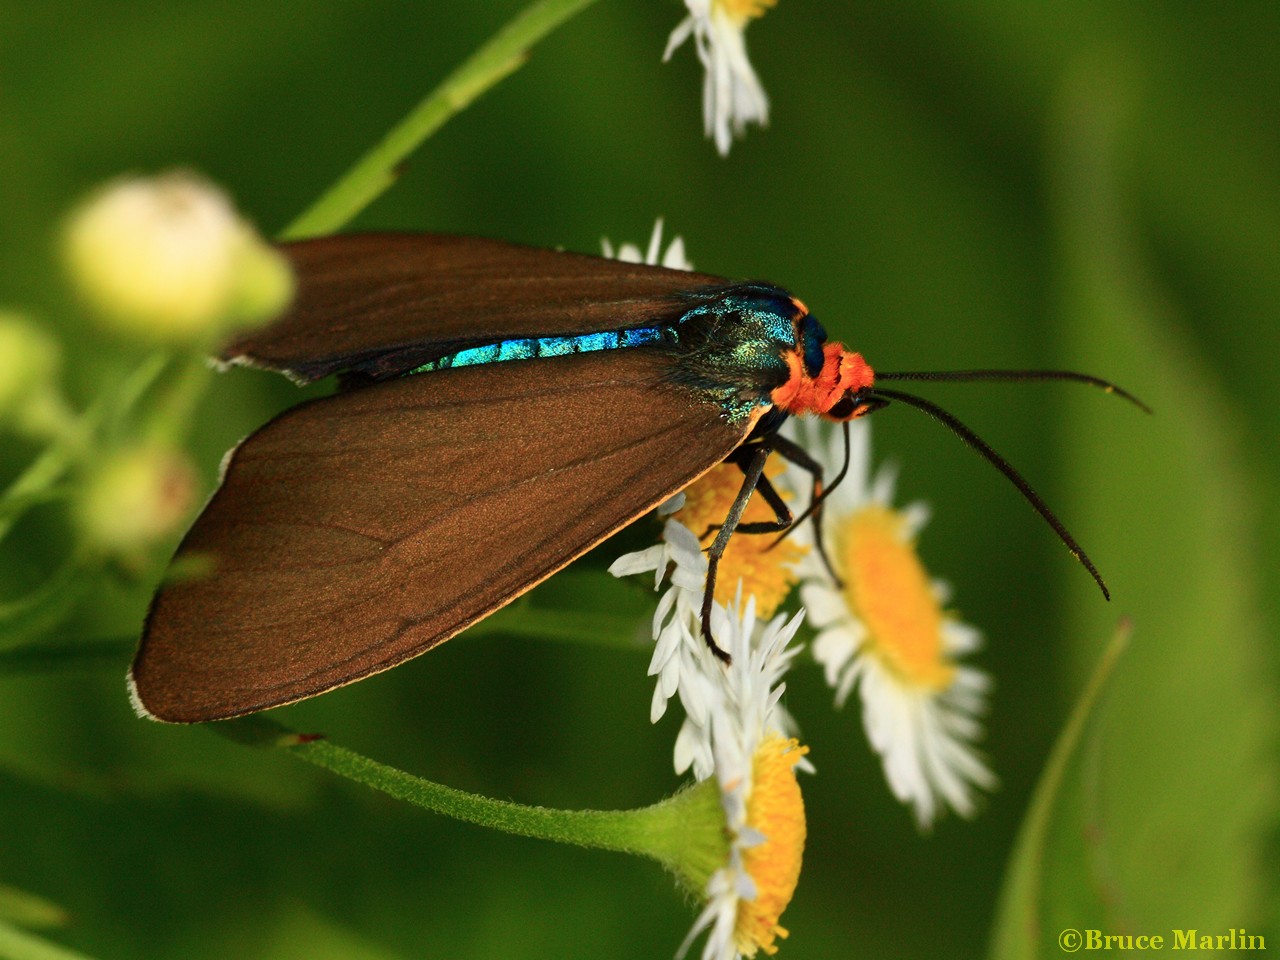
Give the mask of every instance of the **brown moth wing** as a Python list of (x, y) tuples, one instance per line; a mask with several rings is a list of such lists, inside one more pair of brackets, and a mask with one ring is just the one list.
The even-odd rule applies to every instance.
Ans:
[(331, 236), (282, 246), (299, 279), (298, 299), (287, 315), (267, 328), (242, 335), (223, 351), (223, 359), (279, 370), (306, 382), (350, 368), (353, 360), (407, 347), (445, 345), (436, 355), (473, 344), (511, 338), (570, 335), (648, 325), (667, 316), (673, 319), (687, 308), (681, 293), (726, 284), (724, 278), (573, 253), (533, 248), (489, 239), (448, 235), (379, 233)]
[(201, 553), (214, 561), (213, 575), (163, 586), (154, 602), (131, 676), (138, 709), (158, 720), (196, 722), (232, 717), (309, 697), (389, 668), (436, 645), (515, 598), (715, 465), (744, 439), (752, 423), (728, 424), (718, 406), (665, 383), (663, 355), (642, 348), (446, 370), (387, 382), (301, 405), (284, 413), (247, 439), (231, 456), (223, 483), (180, 547), (178, 557)]

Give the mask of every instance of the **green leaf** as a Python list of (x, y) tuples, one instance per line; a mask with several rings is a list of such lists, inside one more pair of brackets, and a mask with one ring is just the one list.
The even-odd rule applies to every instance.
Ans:
[[(1094, 927), (1109, 933), (1160, 934), (1194, 928), (1214, 934), (1263, 925), (1262, 911), (1276, 896), (1265, 845), (1273, 837), (1277, 810), (1279, 691), (1267, 663), (1274, 644), (1264, 629), (1254, 491), (1262, 488), (1239, 445), (1240, 413), (1189, 340), (1178, 296), (1159, 281), (1152, 254), (1137, 234), (1124, 147), (1146, 127), (1139, 87), (1116, 61), (1095, 56), (1076, 63), (1061, 92), (1055, 141), (1056, 208), (1061, 248), (1063, 324), (1071, 353), (1083, 369), (1103, 370), (1150, 402), (1158, 414), (1150, 418), (1100, 406), (1095, 398), (1073, 396), (1068, 416), (1064, 513), (1081, 532), (1113, 589), (1116, 604), (1143, 638), (1115, 675), (1111, 697), (1098, 713), (1096, 754), (1070, 791), (1070, 816), (1057, 817), (1047, 847), (1043, 956), (1058, 956), (1053, 926)], [(1085, 637), (1112, 613), (1079, 583), (1071, 586), (1072, 637)]]

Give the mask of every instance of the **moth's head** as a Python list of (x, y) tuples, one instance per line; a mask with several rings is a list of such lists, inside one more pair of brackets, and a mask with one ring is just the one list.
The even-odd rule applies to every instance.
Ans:
[[(871, 395), (872, 383), (847, 388), (827, 410), (819, 413), (825, 418), (837, 422), (846, 422), (866, 415), (883, 406), (884, 402)], [(870, 368), (866, 367), (869, 375), (871, 373)]]
[(790, 375), (786, 383), (774, 390), (771, 398), (776, 406), (791, 414), (810, 414), (841, 422), (851, 420), (869, 413), (879, 405), (870, 395), (875, 379), (874, 371), (861, 355), (836, 342), (822, 343), (819, 364), (813, 350), (805, 358), (803, 342), (794, 353), (787, 356)]

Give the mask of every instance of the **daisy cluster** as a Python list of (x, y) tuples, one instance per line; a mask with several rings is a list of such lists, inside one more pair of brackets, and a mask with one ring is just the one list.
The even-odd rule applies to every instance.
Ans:
[[(895, 797), (910, 807), (922, 831), (948, 808), (966, 817), (977, 810), (978, 792), (995, 787), (995, 779), (977, 748), (990, 682), (985, 674), (961, 661), (980, 647), (980, 634), (948, 610), (949, 587), (926, 573), (915, 544), (930, 515), (923, 503), (894, 508), (895, 471), (888, 466), (872, 471), (869, 424), (856, 419), (845, 434), (827, 422), (789, 422), (783, 430), (821, 463), (825, 477), (835, 477), (847, 462), (846, 478), (828, 494), (816, 519), (793, 528), (786, 550), (767, 551), (768, 537), (736, 536), (721, 561), (717, 594), (711, 608), (711, 633), (731, 658), (727, 666), (713, 655), (702, 635), (701, 611), (707, 573), (708, 518), (722, 518), (742, 479), (734, 467), (719, 466), (657, 509), (663, 532), (654, 546), (620, 557), (609, 569), (616, 576), (649, 575), (659, 596), (650, 631), (653, 647), (648, 670), (655, 683), (649, 719), (656, 724), (676, 699), (684, 712), (674, 750), (675, 771), (718, 783), (730, 845), (728, 859), (707, 883), (704, 906), (683, 949), (705, 930), (703, 960), (727, 960), (776, 950), (775, 941), (788, 933), (777, 922), (798, 881), (805, 832), (803, 805), (795, 772), (813, 770), (784, 706), (785, 674), (801, 650), (791, 644), (806, 615), (817, 632), (810, 653), (821, 666), (838, 708), (858, 691), (865, 730)], [(805, 506), (813, 485), (810, 475), (790, 466), (771, 480), (786, 498)], [(679, 237), (663, 252), (659, 220), (643, 261), (689, 268)], [(790, 616), (772, 613), (797, 582), (804, 606)], [(639, 260), (639, 248), (623, 246), (617, 253)]]

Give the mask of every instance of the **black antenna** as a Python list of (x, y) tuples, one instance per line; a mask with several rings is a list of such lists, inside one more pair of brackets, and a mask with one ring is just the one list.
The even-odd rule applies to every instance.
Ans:
[[(1083, 565), (1099, 586), (1106, 600), (1110, 600), (1109, 590), (1095, 566), (1074, 538), (1022, 475), (974, 432), (951, 414), (929, 401), (911, 394), (877, 387), (867, 392), (866, 396), (892, 401), (899, 401), (922, 411), (945, 425), (967, 445), (978, 453), (1008, 478), (1033, 508), (1043, 517), (1078, 561)], [(902, 374), (892, 375), (899, 379), (985, 379), (978, 376), (967, 377), (966, 374), (1008, 374), (1002, 379), (1016, 379), (1011, 374), (1022, 374), (1017, 371), (970, 371), (957, 374)], [(1079, 379), (1101, 385), (1106, 382), (1077, 374), (1062, 375), (1051, 370), (1043, 379)], [(1146, 409), (1140, 402), (1117, 388), (1112, 387), (1113, 392), (1117, 392)], [(1019, 378), (1036, 380), (1038, 371), (1027, 371), (1033, 375)], [(877, 374), (877, 380), (891, 377)]]
[(1150, 407), (1130, 393), (1112, 382), (1086, 374), (1072, 371), (1050, 370), (997, 370), (981, 369), (975, 370), (934, 372), (930, 371), (917, 371), (882, 373), (877, 371), (875, 380), (960, 381), (1002, 381), (1007, 382), (1061, 380), (1077, 382), (1097, 387), (1127, 400), (1148, 414), (1154, 413)]

